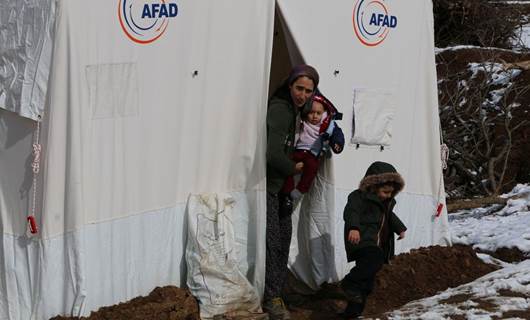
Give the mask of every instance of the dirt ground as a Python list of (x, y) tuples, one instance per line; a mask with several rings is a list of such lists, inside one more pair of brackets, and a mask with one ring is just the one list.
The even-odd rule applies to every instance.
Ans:
[(79, 319), (100, 320), (199, 320), (199, 314), (198, 305), (195, 299), (188, 290), (175, 287), (176, 286), (167, 286), (165, 287), (157, 287), (146, 297), (137, 297), (127, 302), (108, 307), (102, 307), (97, 311), (91, 313), (89, 317), (71, 317), (57, 316), (49, 320), (75, 320)]
[(530, 256), (521, 251), (517, 248), (500, 248), (494, 252), (484, 251), (477, 251), (480, 252), (485, 253), (490, 255), (505, 262), (512, 263), (517, 263), (530, 258)]
[[(386, 265), (378, 274), (374, 291), (368, 300), (364, 315), (368, 318), (374, 318), (387, 319), (382, 314), (417, 299), (431, 296), (450, 287), (455, 287), (472, 281), (497, 269), (496, 267), (483, 263), (471, 248), (466, 246), (457, 245), (452, 247), (444, 247), (436, 246), (414, 250), (409, 253), (397, 256), (390, 265)], [(341, 319), (335, 315), (345, 307), (345, 301), (338, 299), (340, 292), (336, 285), (323, 286), (322, 292), (317, 295), (318, 299), (308, 296), (306, 301), (293, 308), (294, 319)]]
[[(387, 265), (379, 272), (374, 292), (368, 301), (364, 317), (378, 317), (385, 319), (381, 314), (394, 309), (410, 301), (433, 295), (440, 291), (466, 283), (495, 270), (494, 266), (483, 263), (471, 248), (466, 246), (457, 245), (452, 247), (444, 247), (436, 246), (414, 250), (409, 253), (397, 256), (390, 265)], [(146, 297), (135, 298), (128, 302), (108, 307), (104, 307), (83, 318), (57, 316), (50, 320), (72, 320), (76, 319), (99, 320), (134, 320), (138, 319), (167, 320), (175, 320), (179, 319), (192, 320), (199, 319), (197, 302), (187, 290), (171, 286), (161, 287), (156, 288)], [(298, 295), (291, 292), (286, 298), (292, 313), (292, 320), (319, 319), (339, 319), (336, 314), (341, 311), (345, 306), (342, 293), (336, 284), (323, 285), (321, 290), (315, 295)]]

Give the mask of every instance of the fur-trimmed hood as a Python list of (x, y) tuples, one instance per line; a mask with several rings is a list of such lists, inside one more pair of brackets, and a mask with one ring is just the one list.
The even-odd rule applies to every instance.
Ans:
[(364, 177), (361, 181), (359, 185), (359, 189), (364, 192), (370, 191), (370, 187), (382, 184), (389, 183), (395, 183), (398, 187), (395, 191), (394, 189), (393, 198), (405, 187), (405, 183), (403, 178), (391, 164), (384, 162), (377, 161), (371, 164), (368, 169)]

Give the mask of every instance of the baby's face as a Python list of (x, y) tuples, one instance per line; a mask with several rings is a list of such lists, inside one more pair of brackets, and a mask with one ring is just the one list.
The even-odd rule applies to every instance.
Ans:
[(320, 122), (322, 118), (322, 116), (324, 112), (324, 107), (320, 102), (314, 101), (312, 103), (312, 108), (310, 112), (308, 113), (307, 118), (308, 122), (314, 125), (318, 125)]

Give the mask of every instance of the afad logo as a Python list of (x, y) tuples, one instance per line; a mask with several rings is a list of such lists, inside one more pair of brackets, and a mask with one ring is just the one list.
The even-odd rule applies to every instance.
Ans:
[(169, 24), (169, 20), (177, 16), (178, 12), (177, 4), (168, 0), (118, 0), (118, 15), (120, 24), (122, 29), (129, 39), (140, 44), (148, 44), (160, 38), (165, 32)]
[(385, 40), (391, 29), (397, 28), (397, 17), (389, 14), (388, 8), (385, 4), (384, 0), (357, 0), (353, 13), (353, 25), (355, 34), (362, 44), (370, 47), (377, 46)]

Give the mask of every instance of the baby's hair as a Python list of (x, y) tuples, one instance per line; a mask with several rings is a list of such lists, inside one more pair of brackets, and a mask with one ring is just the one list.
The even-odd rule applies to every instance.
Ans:
[(309, 113), (311, 112), (313, 107), (313, 103), (315, 103), (315, 102), (321, 105), (324, 112), (326, 112), (326, 106), (321, 102), (317, 100), (311, 100), (310, 105), (310, 107), (308, 111), (306, 112), (302, 112), (301, 115), (302, 120), (307, 120), (308, 118)]

